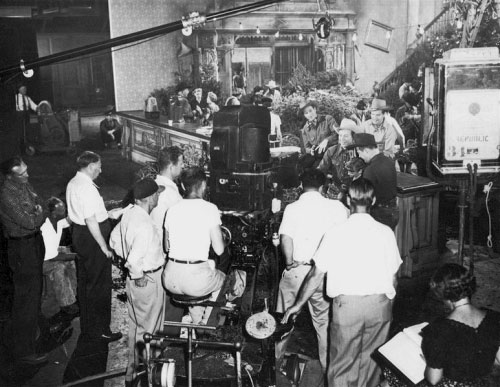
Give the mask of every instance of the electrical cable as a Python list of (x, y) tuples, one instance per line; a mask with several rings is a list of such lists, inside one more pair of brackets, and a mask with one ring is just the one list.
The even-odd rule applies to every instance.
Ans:
[(252, 387), (255, 387), (250, 371), (248, 370), (248, 366), (245, 366), (244, 368), (248, 375), (251, 383)]
[(486, 195), (485, 203), (488, 216), (488, 228), (487, 245), (488, 249), (493, 247), (492, 240), (492, 226), (491, 215), (488, 203), (489, 201), (489, 197), (493, 184), (494, 183), (490, 181), (485, 187)]

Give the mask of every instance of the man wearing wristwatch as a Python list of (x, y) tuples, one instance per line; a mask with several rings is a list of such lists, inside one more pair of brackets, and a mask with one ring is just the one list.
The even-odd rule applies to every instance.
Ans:
[[(280, 281), (277, 308), (276, 312), (283, 313), (294, 304), (304, 279), (311, 268), (310, 262), (323, 236), (328, 229), (347, 220), (348, 210), (337, 200), (332, 200), (325, 198), (319, 193), (326, 179), (324, 174), (319, 169), (311, 169), (305, 171), (300, 177), (304, 191), (298, 201), (288, 205), (285, 209), (279, 231), (282, 251), (286, 261), (286, 269)], [(329, 307), (329, 303), (324, 297), (322, 284), (315, 291), (308, 301), (309, 308), (318, 339), (318, 349), (321, 366), (324, 374), (327, 368), (327, 345), (328, 339), (327, 335)], [(276, 357), (280, 361), (285, 351), (286, 339), (276, 344)]]
[(159, 185), (151, 178), (144, 178), (136, 183), (133, 188), (134, 205), (125, 211), (118, 225), (113, 229), (110, 239), (110, 247), (120, 256), (126, 260), (125, 266), (127, 267), (129, 274), (126, 281), (126, 288), (128, 311), (130, 319), (128, 341), (129, 353), (125, 380), (127, 385), (131, 385), (137, 375), (136, 369), (140, 359), (144, 357), (144, 349), (143, 334), (148, 333), (154, 334), (161, 328), (162, 324), (164, 297), (165, 293), (162, 284), (162, 271), (165, 262), (160, 235), (156, 230), (155, 224), (150, 215), (152, 210), (157, 206), (159, 194), (166, 188)]

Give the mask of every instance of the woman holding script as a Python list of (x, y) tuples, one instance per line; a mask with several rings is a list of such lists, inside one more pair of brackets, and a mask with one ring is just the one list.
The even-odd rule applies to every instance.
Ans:
[[(462, 266), (455, 264), (446, 264), (435, 273), (430, 284), (431, 289), (446, 305), (452, 311), (444, 318), (440, 318), (422, 329), (422, 350), (426, 360), (425, 379), (427, 384), (423, 381), (420, 385), (433, 385), (441, 387), (475, 387), (488, 386), (488, 377), (494, 364), (500, 364), (500, 313), (476, 307), (471, 302), (471, 297), (476, 288), (476, 278)], [(389, 371), (385, 372), (386, 380), (380, 386), (405, 386), (406, 384)]]

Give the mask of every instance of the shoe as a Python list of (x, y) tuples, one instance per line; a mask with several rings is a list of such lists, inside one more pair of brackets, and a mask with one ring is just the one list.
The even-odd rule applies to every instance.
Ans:
[(48, 355), (47, 353), (44, 353), (40, 354), (34, 354), (21, 358), (17, 360), (21, 363), (32, 365), (38, 365), (46, 363), (48, 360)]
[(121, 339), (122, 337), (122, 333), (120, 332), (111, 332), (109, 333), (103, 334), (100, 336), (100, 340), (103, 341), (110, 343), (108, 342), (113, 342)]

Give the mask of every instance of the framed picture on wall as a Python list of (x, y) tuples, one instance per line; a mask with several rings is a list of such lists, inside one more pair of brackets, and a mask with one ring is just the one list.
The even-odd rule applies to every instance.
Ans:
[(368, 24), (366, 36), (365, 41), (365, 45), (375, 48), (388, 53), (389, 52), (390, 42), (391, 42), (394, 28), (379, 22), (372, 20), (370, 20)]

